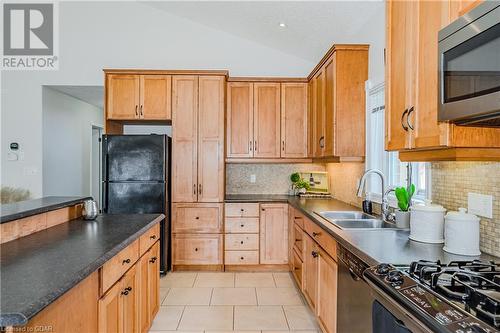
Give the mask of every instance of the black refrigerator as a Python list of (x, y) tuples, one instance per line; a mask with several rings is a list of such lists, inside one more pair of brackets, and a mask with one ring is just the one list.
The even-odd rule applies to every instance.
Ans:
[(103, 212), (110, 214), (137, 214), (160, 213), (165, 214), (166, 218), (160, 225), (161, 238), (160, 245), (161, 260), (160, 269), (162, 273), (166, 273), (170, 268), (170, 179), (171, 138), (166, 135), (103, 135), (102, 143), (103, 161)]

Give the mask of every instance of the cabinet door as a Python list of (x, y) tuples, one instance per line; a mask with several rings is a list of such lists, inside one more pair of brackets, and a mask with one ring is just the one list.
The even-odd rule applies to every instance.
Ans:
[(122, 296), (121, 294), (122, 290), (121, 282), (117, 282), (98, 302), (98, 329), (100, 333), (114, 332), (123, 332), (123, 311)]
[(322, 156), (333, 156), (334, 154), (335, 139), (336, 119), (336, 105), (335, 101), (336, 91), (335, 93), (336, 86), (335, 82), (336, 60), (336, 53), (334, 53), (324, 66), (322, 81), (322, 85), (324, 85), (323, 117), (324, 124), (323, 127), (324, 138), (323, 143)]
[(138, 269), (140, 276), (139, 309), (140, 328), (140, 332), (147, 333), (151, 324), (151, 318), (149, 314), (149, 301), (150, 297), (149, 282), (149, 258), (150, 250), (148, 250), (140, 259), (138, 262)]
[(159, 242), (156, 242), (146, 254), (148, 261), (148, 279), (149, 301), (148, 305), (149, 317), (151, 323), (154, 318), (159, 310), (160, 302), (159, 290), (160, 268), (160, 251)]
[(137, 270), (137, 265), (135, 265), (123, 276), (121, 283), (122, 290), (120, 294), (122, 299), (123, 305), (123, 333), (136, 333), (140, 331), (139, 326), (139, 312), (140, 276)]
[(308, 100), (307, 83), (282, 83), (281, 88), (281, 157), (290, 158), (296, 158), (307, 157), (307, 124)]
[(227, 92), (228, 92), (227, 99), (227, 157), (231, 158), (253, 157), (253, 143), (254, 139), (253, 134), (253, 109), (254, 105), (253, 88), (253, 83), (228, 83)]
[(141, 119), (150, 120), (171, 120), (171, 75), (140, 75), (140, 105), (139, 110)]
[(139, 119), (139, 106), (140, 100), (139, 96), (140, 86), (140, 80), (138, 75), (111, 74), (107, 75), (106, 100), (106, 118), (113, 120), (128, 120)]
[(317, 296), (318, 294), (316, 309), (318, 320), (325, 333), (333, 333), (337, 332), (336, 327), (337, 299), (337, 285), (338, 269), (337, 264), (325, 251), (319, 250), (320, 254), (318, 258), (318, 275)]
[(224, 175), (224, 90), (225, 78), (217, 76), (199, 76), (198, 126), (198, 202), (222, 202), (224, 195), (224, 186), (225, 182)]
[(280, 140), (281, 136), (280, 131), (280, 83), (254, 83), (254, 157), (269, 158), (280, 158)]
[(303, 268), (303, 292), (312, 309), (316, 309), (317, 299), (317, 290), (318, 270), (318, 266), (319, 248), (316, 242), (305, 232), (303, 232), (304, 249)]
[(197, 161), (198, 92), (198, 77), (194, 76), (173, 76), (172, 81), (172, 94), (173, 98), (172, 117), (172, 179), (172, 194), (173, 202), (196, 202), (198, 198)]
[(318, 73), (313, 79), (314, 80), (313, 87), (315, 96), (314, 97), (314, 107), (313, 111), (314, 123), (314, 157), (319, 157), (323, 156), (323, 152), (325, 143), (324, 129), (325, 131), (325, 111), (324, 102), (325, 92), (324, 88), (325, 74), (324, 69), (321, 69)]
[(313, 84), (314, 80), (310, 80), (308, 83), (308, 117), (307, 115), (308, 124), (307, 129), (308, 127), (308, 143), (307, 141), (308, 149), (308, 157), (313, 157), (314, 155), (314, 119), (313, 115), (314, 111), (314, 103), (315, 99), (314, 94), (314, 88)]
[(288, 264), (288, 204), (261, 204), (260, 221), (260, 264)]
[(408, 112), (407, 95), (407, 90), (410, 89), (408, 81), (411, 79), (407, 72), (407, 59), (412, 51), (409, 49), (411, 41), (407, 40), (411, 13), (409, 11), (412, 1), (399, 1), (391, 0), (386, 3), (386, 18), (387, 22), (386, 29), (386, 107), (385, 111), (386, 131), (385, 146), (386, 150), (401, 150), (409, 148), (409, 136), (405, 118)]

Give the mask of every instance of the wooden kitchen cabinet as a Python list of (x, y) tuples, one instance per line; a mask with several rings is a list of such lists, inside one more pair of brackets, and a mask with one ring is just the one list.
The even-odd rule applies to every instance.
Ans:
[(288, 204), (261, 204), (260, 221), (260, 264), (288, 264)]
[(281, 137), (280, 130), (280, 83), (254, 83), (254, 157), (263, 158), (280, 158), (280, 141)]
[(140, 75), (140, 100), (139, 113), (140, 119), (149, 120), (171, 120), (171, 75)]
[(148, 332), (154, 318), (159, 309), (160, 302), (159, 295), (159, 273), (160, 253), (159, 242), (156, 242), (141, 258), (138, 264), (138, 268), (140, 276), (140, 294), (139, 292), (140, 299), (139, 304), (140, 332)]
[(304, 231), (303, 236), (304, 247), (303, 270), (303, 293), (306, 299), (313, 310), (316, 310), (317, 298), (318, 272), (318, 267), (319, 247), (315, 241), (306, 233)]
[(321, 249), (319, 251), (319, 256), (317, 259), (317, 267), (318, 271), (317, 276), (318, 278), (317, 291), (316, 314), (320, 325), (324, 333), (336, 333), (337, 293), (338, 266), (335, 260), (327, 253)]
[(249, 82), (230, 82), (227, 86), (227, 158), (246, 158), (253, 157), (253, 143), (254, 139), (253, 132), (253, 83)]
[(500, 129), (457, 126), (444, 122), (438, 122), (438, 31), (455, 19), (477, 5), (478, 1), (388, 1), (386, 7), (386, 34), (387, 38), (386, 57), (386, 106), (385, 110), (386, 134), (386, 150), (400, 151), (399, 157), (403, 161), (462, 160), (498, 160), (500, 144)]
[(294, 81), (286, 82), (276, 82), (266, 79), (254, 81), (237, 81), (228, 83), (227, 110), (227, 157), (229, 162), (234, 161), (256, 161), (263, 162), (284, 159), (291, 161), (298, 161), (307, 158), (308, 136), (308, 86), (306, 82)]
[(174, 76), (172, 80), (173, 102), (172, 163), (172, 194), (173, 202), (222, 202), (224, 194), (224, 156), (223, 152), (224, 130), (224, 77), (214, 76)]
[(307, 83), (281, 83), (281, 157), (288, 158), (303, 158), (307, 157), (307, 134), (308, 124), (307, 120), (308, 104), (308, 91)]
[(174, 203), (172, 206), (172, 220), (176, 222), (172, 226), (172, 233), (221, 233), (223, 229), (222, 223), (223, 223), (223, 203), (197, 203), (193, 204), (187, 203)]
[(109, 74), (106, 79), (106, 118), (114, 120), (134, 120), (139, 119), (140, 89), (140, 75)]
[(173, 234), (172, 239), (172, 251), (174, 270), (176, 265), (223, 265), (223, 236), (220, 234)]
[(99, 332), (139, 332), (139, 301), (140, 279), (135, 264), (123, 277), (120, 281), (113, 286), (99, 301), (98, 308), (99, 316)]
[(311, 132), (309, 136), (309, 152), (312, 153), (311, 157), (335, 161), (348, 160), (355, 161), (364, 159), (365, 129), (365, 95), (364, 84), (368, 77), (368, 45), (334, 45), (312, 72), (309, 76), (310, 102), (309, 120), (313, 123), (308, 127)]
[(145, 74), (147, 75), (133, 74), (108, 74), (106, 82), (106, 119), (111, 120), (171, 120), (171, 76), (167, 75)]

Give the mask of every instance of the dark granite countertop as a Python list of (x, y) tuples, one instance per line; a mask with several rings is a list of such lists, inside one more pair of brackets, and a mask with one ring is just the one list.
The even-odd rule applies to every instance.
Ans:
[(227, 196), (226, 202), (261, 202), (274, 201), (287, 202), (321, 227), (330, 234), (342, 245), (369, 265), (375, 265), (381, 263), (391, 263), (397, 265), (407, 265), (416, 260), (441, 260), (444, 264), (456, 260), (470, 260), (475, 259), (500, 261), (500, 258), (484, 254), (480, 256), (463, 256), (447, 253), (442, 248), (444, 244), (431, 244), (418, 242), (408, 239), (409, 230), (345, 230), (334, 225), (315, 213), (322, 211), (359, 211), (359, 208), (335, 199), (302, 198), (283, 195), (280, 199), (274, 195), (252, 195), (235, 195)]
[(58, 225), (53, 227), (1, 245), (0, 250), (1, 289), (0, 300), (0, 327), (22, 325), (36, 314), (95, 271), (116, 254), (131, 243), (152, 226), (164, 218), (163, 214), (148, 214), (126, 215), (118, 214), (116, 215), (101, 215), (94, 221), (87, 221), (80, 219)]
[(65, 207), (71, 206), (92, 198), (88, 196), (81, 197), (71, 196), (49, 196), (41, 198), (0, 205), (0, 223), (5, 223), (10, 221), (43, 213)]

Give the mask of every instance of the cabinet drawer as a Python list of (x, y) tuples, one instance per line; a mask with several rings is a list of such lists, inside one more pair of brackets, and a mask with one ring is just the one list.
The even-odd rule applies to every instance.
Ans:
[(259, 218), (250, 218), (230, 217), (225, 218), (225, 233), (259, 233)]
[(225, 206), (225, 216), (228, 217), (259, 217), (259, 204), (257, 203), (226, 203)]
[(259, 250), (259, 234), (225, 234), (225, 250)]
[(292, 273), (299, 287), (302, 289), (303, 271), (303, 262), (295, 250), (291, 252), (293, 252), (293, 260), (292, 258), (293, 265), (293, 269)]
[(223, 242), (222, 235), (218, 234), (173, 234), (173, 265), (197, 265), (222, 264)]
[(296, 210), (294, 210), (294, 217), (293, 215), (294, 224), (295, 224), (302, 229), (304, 229), (304, 219), (305, 219), (303, 215), (301, 214)]
[(218, 233), (222, 232), (222, 204), (174, 204), (172, 212), (172, 233)]
[(303, 234), (302, 230), (298, 225), (294, 223), (293, 228), (293, 238), (294, 236), (293, 243), (293, 248), (302, 259), (303, 257)]
[(316, 224), (308, 219), (304, 219), (304, 228), (307, 233), (335, 260), (337, 260), (336, 243), (335, 239), (320, 227)]
[(131, 245), (124, 249), (104, 264), (101, 269), (101, 290), (103, 293), (111, 287), (115, 282), (119, 280), (130, 267), (132, 267), (139, 257), (139, 240), (135, 240)]
[(225, 264), (228, 265), (255, 265), (259, 264), (259, 252), (257, 251), (225, 251)]
[(141, 256), (157, 241), (160, 237), (160, 227), (159, 223), (154, 226), (148, 230), (141, 236), (139, 240), (140, 256)]

